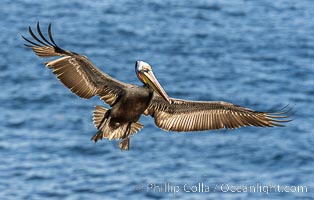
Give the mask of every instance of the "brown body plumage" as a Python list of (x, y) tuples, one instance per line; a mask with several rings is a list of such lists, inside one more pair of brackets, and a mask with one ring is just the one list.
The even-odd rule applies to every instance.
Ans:
[(232, 129), (244, 126), (258, 126), (262, 127), (283, 126), (283, 123), (292, 120), (282, 119), (279, 118), (287, 118), (287, 111), (272, 113), (259, 112), (229, 103), (225, 102), (207, 102), (191, 101), (169, 98), (156, 79), (153, 74), (150, 65), (142, 61), (137, 61), (135, 66), (138, 78), (144, 83), (144, 86), (123, 83), (106, 74), (99, 69), (85, 56), (70, 51), (64, 50), (57, 46), (52, 37), (51, 30), (51, 26), (48, 27), (48, 33), (49, 41), (45, 38), (40, 29), (39, 24), (37, 25), (38, 38), (29, 27), (30, 35), (34, 38), (36, 42), (30, 40), (22, 36), (28, 43), (27, 46), (33, 49), (36, 54), (41, 57), (53, 57), (58, 56), (61, 58), (47, 62), (46, 65), (57, 77), (60, 81), (74, 93), (83, 98), (90, 98), (93, 96), (97, 96), (112, 108), (108, 109), (100, 106), (95, 106), (94, 117), (94, 123), (98, 131), (92, 138), (95, 142), (103, 138), (114, 139), (120, 139), (119, 146), (121, 150), (129, 150), (129, 146), (130, 136), (140, 130), (143, 126), (138, 121), (139, 117), (143, 114), (152, 116), (155, 120), (156, 125), (164, 130), (173, 131), (197, 131), (218, 129), (225, 128)]

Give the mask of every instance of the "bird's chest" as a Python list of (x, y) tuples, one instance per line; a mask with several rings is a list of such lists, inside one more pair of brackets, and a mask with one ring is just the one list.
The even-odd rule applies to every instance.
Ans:
[(148, 106), (152, 96), (149, 90), (143, 89), (136, 89), (138, 88), (131, 90), (124, 96), (121, 99), (112, 109), (112, 117), (119, 121), (123, 121), (128, 122), (132, 121), (135, 122), (139, 119), (140, 115), (145, 111)]

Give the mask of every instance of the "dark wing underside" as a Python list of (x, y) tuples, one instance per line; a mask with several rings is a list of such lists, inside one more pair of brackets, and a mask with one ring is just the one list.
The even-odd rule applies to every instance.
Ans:
[(210, 102), (190, 101), (178, 99), (172, 99), (174, 103), (170, 105), (157, 95), (155, 95), (149, 107), (145, 112), (146, 115), (151, 115), (155, 120), (156, 125), (162, 129), (170, 131), (193, 131), (212, 130), (224, 128), (233, 129), (245, 126), (274, 127), (272, 126), (285, 126), (281, 123), (292, 121), (291, 120), (283, 119), (289, 117), (286, 111), (271, 113), (260, 112), (252, 110), (226, 102)]
[(39, 57), (54, 57), (59, 56), (60, 58), (50, 61), (45, 63), (48, 69), (52, 69), (52, 71), (62, 83), (78, 96), (84, 98), (90, 98), (93, 96), (99, 95), (106, 103), (112, 106), (115, 103), (119, 96), (124, 94), (127, 84), (119, 81), (104, 73), (98, 68), (85, 56), (70, 51), (64, 50), (57, 46), (52, 37), (50, 24), (48, 28), (48, 34), (49, 40), (45, 38), (40, 29), (39, 22), (37, 25), (38, 38), (29, 26), (29, 32), (35, 41), (32, 41), (22, 36), (29, 44), (25, 44), (26, 46), (31, 48)]

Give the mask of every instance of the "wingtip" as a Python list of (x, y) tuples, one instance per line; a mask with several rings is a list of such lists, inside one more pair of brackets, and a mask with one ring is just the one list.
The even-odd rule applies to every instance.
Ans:
[[(291, 119), (291, 117), (297, 112), (292, 109), (294, 108), (295, 105), (291, 106), (292, 107), (288, 106), (291, 104), (288, 104), (276, 112), (268, 113), (266, 113), (267, 117), (271, 120), (273, 126), (278, 126), (282, 127), (286, 126), (282, 123), (287, 123), (292, 121), (296, 119), (295, 118)], [(291, 112), (292, 110), (294, 111), (292, 112)]]
[(48, 28), (48, 35), (51, 41), (55, 46), (55, 47), (59, 47), (58, 46), (55, 42), (52, 36), (52, 29), (51, 31), (52, 27), (51, 29), (52, 25), (53, 24), (49, 23)]
[[(270, 115), (280, 115), (289, 114), (290, 117), (291, 115), (291, 111), (292, 111), (296, 104), (292, 105), (294, 106), (289, 107), (290, 104), (287, 104), (287, 105), (280, 109), (274, 112), (268, 112), (265, 114)], [(296, 112), (294, 111), (292, 114), (293, 114)]]
[(24, 38), (22, 39), (26, 40), (26, 37), (21, 34), (21, 36), (20, 34), (21, 38)]
[[(26, 37), (21, 34), (21, 36), (20, 34), (21, 38), (27, 41)], [(27, 47), (33, 47), (31, 45), (27, 44), (24, 43), (23, 45)]]
[(36, 27), (37, 27), (37, 30), (40, 30), (40, 24), (38, 20)]
[(24, 44), (23, 45), (30, 48), (34, 47), (32, 45)]
[(29, 26), (28, 29), (28, 30), (31, 34), (32, 31), (31, 26)]

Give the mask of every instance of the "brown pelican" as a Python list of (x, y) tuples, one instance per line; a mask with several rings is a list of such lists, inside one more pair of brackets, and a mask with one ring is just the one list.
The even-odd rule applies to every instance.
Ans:
[(26, 46), (31, 48), (39, 57), (59, 57), (59, 58), (45, 63), (46, 67), (52, 70), (59, 80), (74, 93), (80, 97), (86, 99), (97, 96), (112, 108), (110, 109), (100, 106), (95, 107), (93, 120), (98, 132), (91, 138), (96, 142), (104, 138), (120, 140), (119, 144), (120, 150), (129, 150), (130, 136), (139, 131), (144, 126), (137, 121), (142, 114), (149, 115), (153, 117), (157, 126), (166, 131), (198, 131), (220, 129), (224, 128), (233, 129), (245, 126), (257, 126), (262, 127), (285, 126), (281, 123), (292, 121), (288, 119), (282, 119), (288, 117), (287, 111), (283, 111), (271, 113), (255, 111), (250, 109), (229, 103), (220, 101), (205, 102), (197, 101), (192, 101), (170, 98), (161, 86), (155, 77), (149, 64), (143, 61), (136, 61), (135, 70), (138, 77), (144, 85), (142, 86), (124, 83), (113, 78), (96, 67), (86, 56), (60, 48), (55, 42), (51, 33), (51, 23), (48, 28), (48, 33), (49, 41), (42, 33), (38, 22), (37, 25), (37, 30), (39, 37), (35, 35), (29, 26), (29, 32), (35, 41), (32, 41), (22, 36), (28, 43)]

